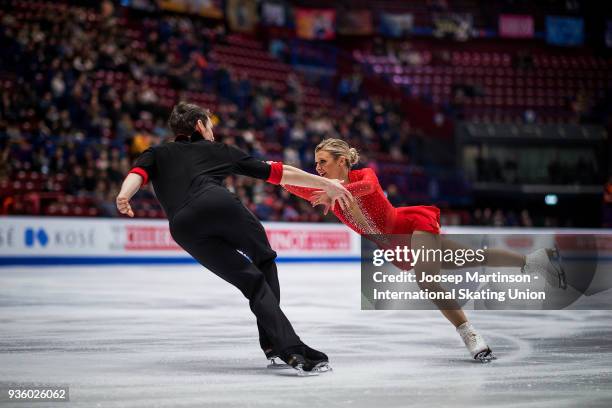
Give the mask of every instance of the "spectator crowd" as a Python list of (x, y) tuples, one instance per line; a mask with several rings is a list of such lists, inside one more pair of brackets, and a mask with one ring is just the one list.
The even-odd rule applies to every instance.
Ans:
[[(428, 147), (426, 137), (402, 118), (399, 105), (376, 98), (365, 98), (360, 92), (362, 78), (359, 70), (339, 79), (332, 98), (339, 103), (331, 109), (305, 110), (303, 81), (297, 73), (290, 73), (283, 88), (266, 81), (256, 81), (211, 57), (216, 44), (226, 44), (228, 35), (222, 25), (211, 25), (204, 20), (175, 15), (145, 15), (135, 18), (109, 1), (102, 1), (98, 9), (70, 6), (63, 3), (40, 3), (35, 9), (8, 8), (0, 14), (0, 193), (3, 213), (75, 214), (70, 210), (77, 202), (90, 207), (84, 214), (115, 216), (114, 198), (133, 160), (148, 146), (171, 141), (165, 122), (173, 104), (181, 100), (194, 101), (212, 109), (215, 135), (225, 143), (234, 144), (263, 160), (279, 160), (309, 170), (313, 170), (314, 148), (325, 137), (340, 137), (360, 150), (363, 164), (384, 170), (386, 162), (416, 169), (429, 165), (440, 155)], [(247, 177), (229, 177), (226, 184), (260, 219), (268, 221), (324, 221), (333, 219), (282, 189)], [(484, 218), (475, 213), (460, 218), (457, 223), (490, 223), (494, 225), (530, 225), (529, 214), (516, 215), (495, 212)], [(388, 179), (381, 176), (390, 199), (395, 206), (416, 204), (402, 178)], [(137, 216), (164, 217), (149, 185), (134, 198)], [(415, 56), (407, 48), (404, 53), (408, 64)]]

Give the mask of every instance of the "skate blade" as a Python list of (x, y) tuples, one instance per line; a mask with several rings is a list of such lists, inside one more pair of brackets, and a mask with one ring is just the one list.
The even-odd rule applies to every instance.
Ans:
[[(567, 284), (566, 275), (561, 263), (562, 259), (557, 245), (555, 245), (549, 258), (550, 261), (557, 275), (558, 276), (552, 276), (553, 280), (551, 283), (553, 286), (557, 283), (560, 289), (567, 290)], [(557, 278), (558, 282), (554, 279)]]
[(322, 362), (315, 365), (312, 370), (313, 371), (320, 373), (323, 373), (333, 371), (332, 367), (329, 364), (329, 362)]
[(317, 376), (323, 373), (330, 372), (332, 371), (332, 369), (328, 362), (320, 362), (315, 365), (312, 369), (308, 371), (304, 370), (302, 364), (298, 364), (295, 368), (297, 371), (297, 375), (301, 377), (313, 376)]
[(289, 365), (284, 363), (278, 363), (275, 361), (270, 359), (271, 363), (267, 365), (268, 370), (269, 369), (278, 370), (288, 369), (293, 368)]
[(314, 376), (318, 376), (319, 374), (319, 372), (313, 370), (309, 371), (305, 371), (302, 364), (299, 364), (295, 367), (294, 367), (297, 372), (297, 376), (302, 377)]
[(485, 364), (497, 359), (496, 355), (489, 349), (477, 353), (474, 357), (474, 359), (478, 362)]

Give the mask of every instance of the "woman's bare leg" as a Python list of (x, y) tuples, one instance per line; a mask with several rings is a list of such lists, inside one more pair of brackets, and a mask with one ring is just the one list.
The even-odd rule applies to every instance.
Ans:
[[(488, 362), (496, 358), (484, 339), (474, 328), (468, 321), (466, 316), (456, 301), (452, 300), (436, 300), (434, 302), (444, 316), (455, 326), (456, 330), (462, 339), (471, 356), (475, 359), (484, 363)], [(414, 266), (415, 273), (419, 286), (422, 290), (437, 291), (446, 291), (443, 287), (436, 283), (427, 283), (419, 282), (422, 275), (435, 275), (439, 274), (441, 267), (441, 262), (438, 260), (431, 261), (423, 260), (419, 258)], [(418, 248), (422, 246), (426, 249), (432, 249), (436, 250), (441, 248), (441, 237), (437, 234), (421, 231), (415, 231), (412, 235), (411, 248)]]
[[(467, 317), (458, 304), (453, 300), (438, 300), (434, 302), (444, 316), (456, 327), (458, 327), (467, 321)], [(411, 248), (418, 248), (423, 246), (427, 249), (440, 249), (441, 243), (441, 238), (439, 235), (421, 231), (414, 231), (411, 240)], [(430, 275), (435, 275), (439, 274), (441, 266), (441, 262), (432, 261), (428, 262), (419, 260), (414, 267), (416, 275), (417, 281), (421, 280), (421, 274)], [(422, 290), (427, 289), (430, 291), (446, 291), (443, 287), (436, 283), (421, 283), (420, 281), (419, 286)]]
[[(488, 248), (484, 250), (484, 261), (480, 262), (480, 261), (467, 262), (461, 266), (457, 266), (454, 262), (442, 262), (442, 268), (447, 269), (453, 269), (480, 266), (505, 267), (523, 267), (525, 264), (525, 255), (503, 249), (495, 248)], [(462, 244), (444, 237), (440, 237), (441, 245), (442, 250), (450, 249), (454, 251), (457, 250), (476, 249), (474, 248), (470, 248)]]

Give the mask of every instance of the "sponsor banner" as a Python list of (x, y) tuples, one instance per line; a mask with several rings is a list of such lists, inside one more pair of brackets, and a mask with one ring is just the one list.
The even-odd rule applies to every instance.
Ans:
[(351, 11), (344, 11), (338, 15), (337, 27), (338, 33), (345, 35), (369, 35), (373, 33), (372, 15), (369, 10), (355, 10)]
[(546, 39), (549, 44), (564, 46), (578, 46), (583, 44), (584, 40), (584, 21), (582, 18), (555, 16), (546, 16)]
[(243, 32), (252, 32), (256, 27), (258, 23), (257, 5), (255, 0), (226, 0), (226, 13), (228, 24), (231, 30)]
[(442, 13), (434, 15), (434, 36), (440, 38), (449, 38), (458, 41), (466, 41), (474, 36), (473, 21), (473, 16), (468, 13)]
[(506, 38), (533, 38), (535, 33), (533, 16), (529, 15), (501, 14), (499, 17), (499, 36)]
[(335, 33), (336, 11), (331, 9), (301, 9), (295, 9), (296, 31), (299, 38), (314, 40), (330, 40), (335, 38)]
[[(17, 259), (19, 264), (37, 264), (146, 263), (179, 263), (192, 262), (190, 256), (181, 249), (172, 238), (166, 220), (129, 219), (121, 218), (28, 217), (0, 217), (0, 265), (15, 264), (8, 261)], [(358, 261), (360, 256), (360, 236), (341, 224), (263, 222), (271, 245), (277, 253), (279, 261)], [(556, 243), (564, 253), (581, 260), (594, 250), (602, 257), (612, 260), (612, 235), (606, 235), (606, 230), (497, 229), (470, 227), (445, 227), (444, 233), (467, 234), (489, 234), (487, 245), (491, 247), (500, 247), (524, 253), (552, 244), (554, 240), (542, 241), (551, 237), (556, 237)], [(588, 234), (596, 240), (580, 234)]]
[(223, 18), (222, 0), (158, 0), (158, 5), (160, 9), (176, 12), (195, 14), (206, 17), (213, 18)]
[[(81, 259), (89, 257), (107, 258), (117, 260), (125, 259), (142, 260), (145, 264), (148, 260), (168, 262), (172, 261), (183, 262), (189, 259), (189, 255), (178, 246), (171, 236), (167, 220), (157, 220), (45, 217), (0, 217), (0, 257), (5, 261), (0, 264), (7, 264), (11, 257), (50, 259), (50, 264), (55, 257), (66, 263), (79, 263), (66, 261), (71, 257)], [(280, 259), (319, 259), (323, 260), (334, 259), (359, 259), (359, 236), (342, 224), (274, 223), (263, 223), (272, 247), (276, 250)]]
[(406, 14), (400, 14), (382, 13), (379, 15), (380, 25), (380, 33), (384, 36), (396, 38), (405, 37), (411, 34), (414, 28), (414, 18), (412, 14), (404, 13)]

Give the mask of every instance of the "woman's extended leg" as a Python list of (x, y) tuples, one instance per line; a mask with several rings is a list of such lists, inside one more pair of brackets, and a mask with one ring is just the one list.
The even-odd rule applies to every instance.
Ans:
[[(559, 263), (559, 255), (557, 247), (553, 248), (540, 248), (526, 255), (498, 248), (488, 248), (484, 250), (484, 261), (479, 261), (475, 260), (471, 262), (466, 262), (462, 265), (458, 265), (453, 262), (442, 262), (442, 268), (447, 269), (451, 269), (464, 268), (478, 266), (501, 267), (516, 267), (521, 268), (521, 273), (537, 274), (545, 278), (552, 287), (558, 287), (562, 289), (566, 289), (568, 284), (565, 271)], [(474, 249), (452, 240), (442, 237), (442, 249), (458, 250)]]
[[(475, 260), (471, 262), (467, 262), (463, 265), (459, 266), (452, 262), (442, 262), (442, 268), (447, 269), (452, 269), (479, 266), (506, 267), (523, 267), (525, 264), (525, 255), (507, 250), (496, 248), (488, 248), (484, 250), (484, 259), (482, 262)], [(440, 238), (442, 251), (449, 249), (454, 251), (459, 250), (475, 249), (464, 245), (458, 242), (442, 236)]]
[[(441, 312), (455, 327), (473, 358), (482, 362), (487, 362), (496, 358), (480, 334), (478, 334), (470, 323), (469, 323), (465, 314), (455, 300), (436, 300), (434, 302)], [(417, 259), (414, 268), (417, 281), (421, 290), (438, 291), (446, 291), (439, 283), (430, 282), (425, 283), (421, 282), (423, 275), (435, 275), (439, 274), (441, 266), (440, 260), (429, 260)], [(423, 247), (426, 249), (440, 249), (441, 245), (441, 239), (440, 235), (422, 231), (414, 231), (411, 238), (411, 248), (418, 248)]]
[[(421, 277), (423, 275), (436, 275), (440, 273), (441, 264), (439, 260), (426, 261), (421, 259), (416, 262), (414, 268), (419, 286), (422, 290), (437, 291), (446, 291), (442, 286), (437, 283), (423, 283)], [(438, 307), (444, 316), (456, 327), (458, 327), (467, 321), (465, 314), (455, 300), (438, 300), (434, 302)], [(440, 235), (422, 231), (414, 231), (411, 238), (411, 248), (418, 248), (423, 247), (427, 249), (440, 249), (441, 245), (441, 239)]]

